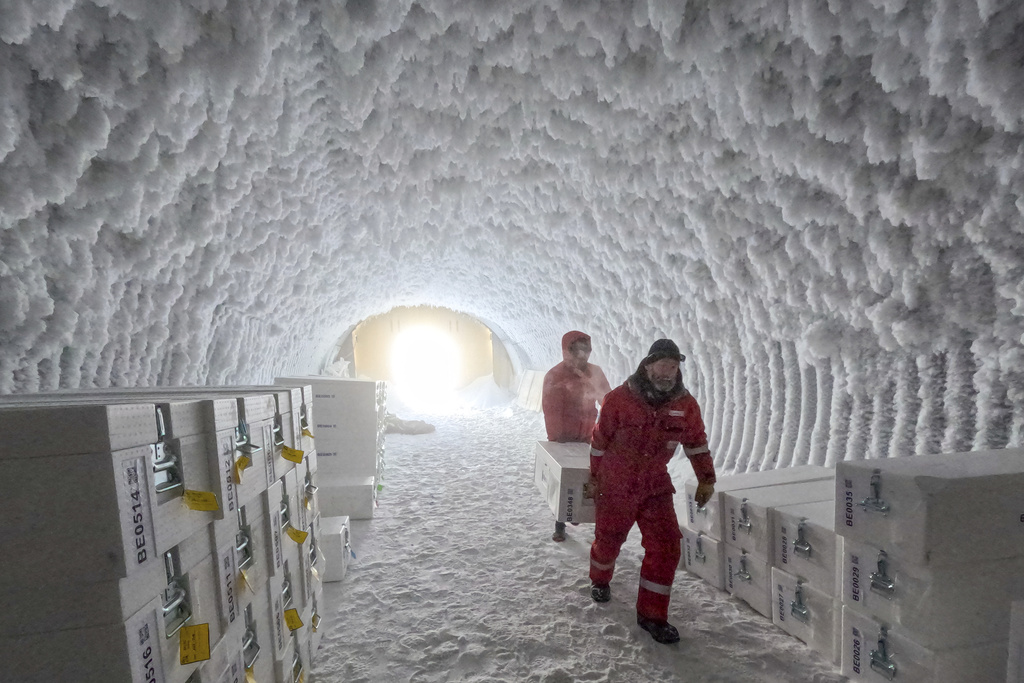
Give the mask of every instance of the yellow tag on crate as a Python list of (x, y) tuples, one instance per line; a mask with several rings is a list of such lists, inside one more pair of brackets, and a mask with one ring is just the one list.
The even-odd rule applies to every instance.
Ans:
[(302, 627), (303, 624), (296, 608), (292, 608), (284, 611), (284, 619), (287, 626), (290, 630), (294, 631)]
[(288, 526), (286, 533), (292, 540), (301, 545), (306, 539), (308, 535), (308, 532), (299, 530), (294, 528), (295, 527)]
[(210, 659), (209, 624), (204, 624), (182, 626), (180, 630), (180, 664), (185, 665)]
[(308, 495), (305, 498), (305, 506), (307, 510), (311, 510), (312, 508), (311, 503), (311, 499)]
[(285, 459), (298, 464), (302, 463), (304, 455), (304, 451), (297, 449), (291, 448), (287, 446), (282, 446), (282, 455)]
[(189, 509), (199, 511), (215, 511), (219, 510), (219, 506), (216, 496), (213, 492), (188, 490), (183, 491), (183, 499), (184, 503)]
[(246, 683), (257, 683), (252, 667), (246, 669)]
[(247, 571), (243, 569), (239, 571), (240, 578), (240, 582), (243, 588), (250, 590), (250, 592), (254, 592), (251, 587), (248, 577)]
[(247, 469), (253, 464), (249, 456), (243, 455), (237, 460), (235, 462), (234, 468), (235, 482), (240, 484), (242, 480), (242, 472)]
[(315, 438), (314, 436), (308, 428), (303, 428), (302, 431), (302, 435), (311, 438)]

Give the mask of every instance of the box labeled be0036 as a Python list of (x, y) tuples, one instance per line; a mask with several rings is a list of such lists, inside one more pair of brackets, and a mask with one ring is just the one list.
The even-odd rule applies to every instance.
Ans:
[(589, 443), (562, 443), (542, 441), (537, 444), (535, 466), (535, 482), (559, 522), (590, 523), (595, 521), (594, 499), (584, 497), (584, 486), (588, 481), (590, 476)]

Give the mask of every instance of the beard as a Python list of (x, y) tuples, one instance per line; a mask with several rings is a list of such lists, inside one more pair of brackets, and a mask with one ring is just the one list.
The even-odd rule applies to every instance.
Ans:
[(667, 392), (674, 388), (675, 384), (675, 377), (671, 378), (657, 378), (651, 379), (651, 383), (658, 391)]

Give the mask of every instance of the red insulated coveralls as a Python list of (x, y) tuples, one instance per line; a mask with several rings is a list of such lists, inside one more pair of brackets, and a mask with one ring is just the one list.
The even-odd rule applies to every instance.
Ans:
[(611, 388), (601, 368), (591, 363), (583, 370), (578, 369), (569, 350), (573, 343), (581, 340), (590, 341), (590, 336), (578, 331), (571, 331), (562, 336), (563, 361), (549, 370), (544, 377), (542, 396), (542, 406), (548, 440), (558, 442), (577, 442), (590, 443), (598, 413), (595, 402), (601, 402)]
[(590, 579), (595, 584), (610, 584), (619, 550), (635, 522), (639, 526), (645, 551), (641, 569), (637, 605), (637, 614), (650, 619), (666, 621), (671, 588), (680, 557), (680, 531), (673, 503), (674, 488), (666, 466), (678, 445), (682, 445), (700, 482), (715, 483), (715, 472), (698, 403), (678, 382), (676, 395), (657, 408), (644, 400), (632, 377), (606, 397), (592, 442), (591, 473), (597, 484), (595, 539), (591, 549)]

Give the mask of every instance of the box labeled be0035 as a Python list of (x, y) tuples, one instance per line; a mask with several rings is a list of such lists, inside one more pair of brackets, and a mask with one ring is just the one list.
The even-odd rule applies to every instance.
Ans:
[(562, 443), (541, 441), (537, 444), (535, 466), (535, 482), (559, 522), (590, 523), (595, 521), (594, 499), (584, 497), (584, 486), (590, 478), (589, 443)]

